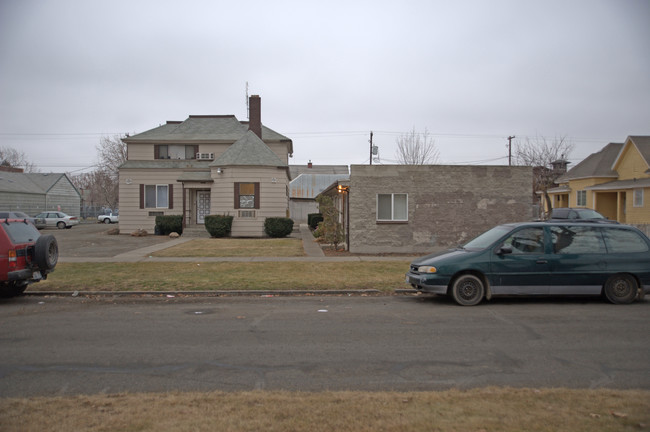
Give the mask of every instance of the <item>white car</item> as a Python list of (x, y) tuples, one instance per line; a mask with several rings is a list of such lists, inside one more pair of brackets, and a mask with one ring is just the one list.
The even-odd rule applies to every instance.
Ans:
[(108, 213), (106, 214), (97, 216), (98, 222), (102, 222), (106, 224), (114, 223), (118, 223), (119, 221), (119, 215), (116, 213)]
[(35, 216), (35, 218), (41, 218), (45, 219), (46, 225), (48, 227), (56, 227), (60, 229), (67, 228), (69, 229), (73, 226), (79, 224), (79, 219), (75, 216), (70, 216), (62, 212), (56, 211), (50, 211), (48, 212), (43, 212)]

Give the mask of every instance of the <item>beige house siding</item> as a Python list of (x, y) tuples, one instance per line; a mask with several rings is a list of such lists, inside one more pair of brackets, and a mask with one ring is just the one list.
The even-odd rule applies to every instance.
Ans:
[[(212, 176), (214, 181), (211, 194), (211, 214), (220, 215), (230, 215), (234, 216), (231, 236), (236, 237), (258, 237), (264, 235), (264, 222), (267, 217), (287, 217), (288, 207), (288, 178), (286, 169), (281, 169), (273, 167), (225, 167), (220, 175), (213, 169)], [(240, 210), (235, 208), (235, 186), (236, 182), (247, 183), (260, 183), (260, 209), (249, 209), (255, 213), (255, 217), (240, 217)], [(243, 211), (250, 211), (247, 209), (240, 209)]]
[[(144, 229), (153, 235), (155, 226), (155, 215), (149, 215), (153, 212), (161, 213), (165, 215), (182, 215), (182, 185), (176, 181), (183, 171), (163, 169), (151, 170), (137, 170), (121, 169), (120, 174), (119, 200), (120, 204), (120, 217), (119, 228), (121, 233), (127, 234), (139, 229)], [(173, 185), (173, 208), (150, 208), (140, 209), (140, 184), (149, 185)]]

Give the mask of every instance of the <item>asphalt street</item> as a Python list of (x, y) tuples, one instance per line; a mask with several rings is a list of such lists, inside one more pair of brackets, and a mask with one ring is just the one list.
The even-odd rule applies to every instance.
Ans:
[(650, 389), (650, 301), (619, 307), (598, 299), (503, 299), (472, 307), (458, 307), (445, 297), (405, 296), (200, 297), (125, 297), (105, 298), (28, 296), (0, 301), (0, 397), (184, 390), (252, 390), (256, 389), (317, 391), (328, 390), (435, 390), (489, 386)]

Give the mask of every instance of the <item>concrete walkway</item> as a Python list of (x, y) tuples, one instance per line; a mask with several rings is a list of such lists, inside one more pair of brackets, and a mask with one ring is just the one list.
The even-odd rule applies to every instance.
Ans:
[(152, 253), (197, 239), (193, 237), (182, 237), (155, 245), (137, 249), (110, 257), (59, 257), (59, 262), (68, 263), (94, 262), (103, 263), (109, 262), (113, 263), (120, 262), (333, 262), (388, 261), (400, 260), (400, 258), (390, 257), (362, 256), (326, 257), (319, 244), (316, 242), (307, 224), (301, 224), (298, 232), (294, 231), (291, 236), (295, 238), (301, 238), (306, 256), (300, 257), (193, 257), (189, 258), (173, 257), (152, 257)]

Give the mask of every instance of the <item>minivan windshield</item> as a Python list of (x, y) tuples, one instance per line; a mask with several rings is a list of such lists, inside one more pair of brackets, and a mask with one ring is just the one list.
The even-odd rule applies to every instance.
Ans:
[(490, 246), (500, 238), (504, 236), (513, 229), (509, 226), (502, 225), (493, 228), (485, 232), (469, 242), (462, 247), (465, 249), (470, 249), (479, 250), (484, 249)]

